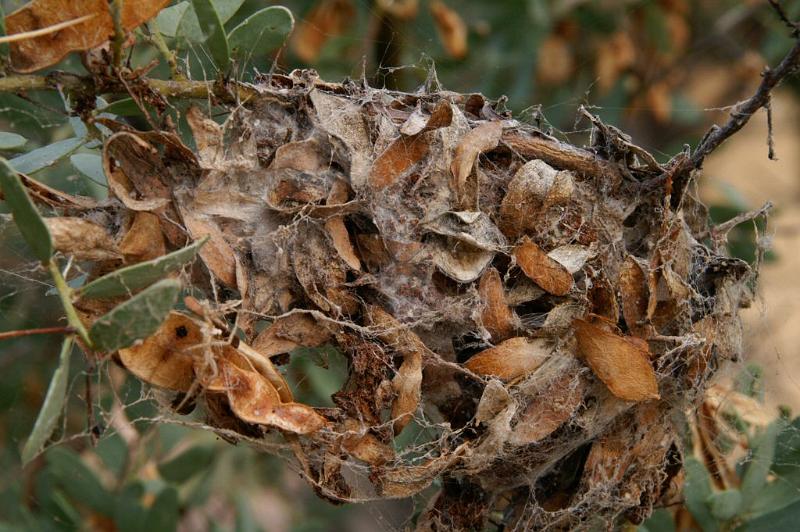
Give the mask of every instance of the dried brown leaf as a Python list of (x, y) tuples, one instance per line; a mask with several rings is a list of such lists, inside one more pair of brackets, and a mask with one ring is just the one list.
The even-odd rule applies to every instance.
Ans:
[(425, 158), (429, 151), (430, 140), (426, 134), (421, 134), (408, 137), (399, 137), (382, 152), (374, 161), (370, 175), (369, 182), (371, 187), (377, 190), (383, 189), (390, 186), (406, 175), (414, 166)]
[(401, 135), (412, 136), (431, 130), (449, 126), (452, 122), (453, 118), (452, 106), (448, 100), (441, 100), (437, 104), (429, 116), (421, 107), (417, 107), (400, 128)]
[[(78, 2), (71, 0), (34, 0), (7, 16), (5, 20), (6, 33), (10, 35), (34, 31), (89, 15), (93, 15), (90, 19), (57, 32), (27, 40), (11, 43), (11, 60), (13, 68), (17, 71), (25, 73), (32, 72), (56, 64), (70, 52), (88, 50), (97, 46), (110, 39), (114, 33), (114, 26), (107, 0), (85, 0)], [(124, 29), (130, 31), (156, 15), (170, 0), (140, 0), (136, 2), (126, 2), (122, 4), (121, 22)]]
[(505, 341), (494, 347), (485, 350), (473, 356), (465, 363), (465, 367), (476, 374), (494, 376), (506, 381), (512, 381), (518, 378), (523, 377), (535, 371), (550, 356), (552, 349), (547, 340), (539, 338), (531, 339), (524, 337), (516, 337)]
[(537, 442), (548, 436), (571, 418), (582, 402), (584, 392), (586, 388), (586, 381), (569, 373), (564, 373), (547, 386), (544, 390), (533, 397), (513, 428), (508, 441), (516, 445), (526, 445)]
[(481, 313), (481, 322), (490, 334), (494, 341), (502, 341), (513, 335), (516, 326), (516, 322), (514, 313), (506, 302), (504, 286), (499, 272), (494, 268), (489, 268), (484, 272), (479, 284), (479, 291), (484, 307)]
[(468, 50), (467, 41), (467, 28), (466, 24), (459, 14), (453, 9), (449, 7), (439, 0), (434, 0), (430, 5), (430, 10), (435, 22), (438, 34), (443, 46), (449, 55), (455, 59), (463, 59), (466, 55)]
[(517, 263), (526, 275), (546, 291), (554, 295), (563, 296), (569, 292), (573, 284), (572, 276), (563, 265), (551, 258), (536, 244), (526, 237), (514, 248), (513, 254)]
[(211, 221), (202, 220), (189, 212), (184, 212), (183, 216), (185, 225), (193, 240), (199, 240), (207, 236), (209, 240), (201, 249), (199, 253), (203, 261), (212, 273), (225, 285), (234, 289), (238, 287), (237, 272), (237, 262), (234, 251), (225, 239), (221, 230)]
[(191, 129), (197, 148), (197, 157), (202, 167), (207, 168), (216, 168), (219, 158), (223, 156), (223, 134), (222, 127), (213, 120), (204, 115), (202, 111), (196, 106), (192, 105), (186, 112), (186, 119)]
[(497, 148), (502, 134), (504, 124), (500, 121), (487, 121), (468, 131), (461, 140), (456, 148), (453, 160), (451, 164), (451, 171), (453, 178), (452, 191), (460, 208), (469, 210), (475, 207), (476, 197), (469, 197), (470, 193), (466, 181), (471, 174), (478, 156), (482, 153)]
[(262, 355), (268, 357), (284, 353), (288, 353), (299, 347), (318, 347), (328, 342), (331, 338), (330, 332), (319, 324), (313, 317), (305, 313), (297, 313), (278, 318), (266, 329), (259, 334), (254, 341), (252, 347)]
[(660, 398), (656, 376), (650, 361), (649, 351), (640, 342), (636, 342), (581, 319), (576, 319), (573, 323), (578, 346), (578, 351), (598, 378), (603, 381), (614, 395), (621, 399), (631, 401), (643, 401)]
[(557, 85), (563, 83), (568, 80), (574, 69), (574, 59), (572, 50), (570, 48), (569, 41), (564, 37), (560, 35), (550, 35), (538, 46), (537, 53), (537, 77), (544, 85)]
[(122, 257), (116, 245), (103, 227), (85, 219), (74, 217), (52, 217), (44, 219), (52, 237), (54, 249), (73, 256), (78, 260), (100, 261), (121, 259)]
[(144, 381), (160, 387), (183, 392), (188, 392), (194, 382), (194, 358), (203, 356), (202, 346), (204, 341), (200, 327), (190, 318), (177, 312), (172, 312), (154, 334), (139, 344), (129, 348), (119, 350), (119, 356), (122, 363), (129, 371)]
[(649, 298), (645, 273), (641, 265), (634, 257), (629, 255), (621, 266), (619, 277), (619, 288), (623, 317), (629, 330), (638, 335), (642, 335), (646, 329), (645, 323), (647, 319)]
[(377, 0), (376, 5), (382, 10), (401, 20), (410, 20), (417, 16), (419, 0)]
[(129, 263), (135, 263), (154, 259), (166, 254), (166, 245), (158, 216), (149, 212), (136, 212), (133, 222), (120, 243), (119, 248)]

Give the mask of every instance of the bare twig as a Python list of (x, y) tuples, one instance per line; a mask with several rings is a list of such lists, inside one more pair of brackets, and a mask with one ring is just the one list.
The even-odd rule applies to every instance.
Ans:
[(792, 34), (796, 37), (800, 37), (800, 25), (796, 22), (791, 21), (778, 0), (768, 0), (770, 4), (776, 12), (780, 19), (788, 28), (792, 30)]
[(19, 330), (0, 332), (0, 341), (27, 336), (47, 334), (72, 334), (76, 332), (74, 328), (68, 326), (65, 327), (54, 327)]

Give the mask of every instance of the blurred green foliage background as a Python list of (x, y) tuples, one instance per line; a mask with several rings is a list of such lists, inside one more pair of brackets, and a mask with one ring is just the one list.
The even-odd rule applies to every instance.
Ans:
[[(710, 123), (725, 116), (718, 108), (735, 102), (757, 83), (761, 68), (778, 60), (792, 43), (789, 34), (765, 2), (724, 0), (507, 0), (499, 3), (480, 0), (289, 0), (279, 3), (293, 11), (296, 21), (294, 33), (284, 48), (257, 50), (249, 62), (225, 73), (215, 72), (205, 44), (166, 34), (167, 43), (178, 52), (179, 66), (194, 79), (229, 75), (249, 81), (256, 74), (310, 67), (329, 81), (365, 78), (374, 86), (410, 91), (441, 89), (507, 98), (505, 105), (522, 119), (532, 121), (577, 144), (585, 142), (589, 125), (576, 119), (576, 107), (582, 103), (665, 160), (688, 144), (695, 144)], [(0, 343), (0, 469), (0, 529), (17, 530), (224, 530), (365, 530), (401, 528), (413, 514), (412, 504), (404, 502), (340, 508), (321, 501), (283, 461), (244, 447), (232, 447), (209, 433), (177, 424), (152, 423), (159, 414), (156, 398), (114, 366), (93, 369), (74, 353), (70, 382), (70, 404), (56, 437), (64, 441), (22, 471), (18, 455), (40, 406), (57, 358), (59, 338), (35, 336)], [(0, 331), (59, 325), (60, 309), (45, 272), (32, 259), (0, 203)], [(79, 126), (59, 93), (0, 94), (0, 129), (27, 137), (25, 147), (0, 151), (6, 158), (73, 136)], [(106, 193), (96, 145), (88, 144), (35, 175), (40, 181), (69, 192), (104, 197)], [(325, 404), (342, 373), (344, 362), (330, 353), (326, 369), (302, 357), (303, 371), (291, 365), (289, 373), (311, 375), (295, 382), (302, 397), (314, 404)], [(135, 67), (158, 61), (151, 77), (168, 77), (169, 69), (147, 36), (165, 21), (160, 18), (147, 29), (139, 28), (129, 61)], [(262, 0), (217, 0), (232, 10), (229, 29), (269, 3)], [(744, 231), (733, 235), (734, 253), (752, 260), (752, 236)], [(121, 101), (115, 110), (138, 128), (147, 128), (147, 121)], [(85, 74), (79, 54), (72, 54), (56, 69)], [(743, 207), (734, 203), (714, 206), (713, 213), (727, 219)], [(800, 17), (800, 0), (783, 2), (789, 17)], [(24, 3), (16, 0), (0, 1), (7, 14)], [(177, 112), (185, 108), (185, 102), (174, 102)], [(189, 414), (183, 422), (198, 422)]]

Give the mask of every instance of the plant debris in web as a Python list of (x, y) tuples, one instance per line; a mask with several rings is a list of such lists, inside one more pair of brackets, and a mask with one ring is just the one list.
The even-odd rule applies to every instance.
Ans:
[[(62, 216), (47, 219), (56, 249), (92, 263), (87, 289), (77, 291), (76, 305), (88, 325), (160, 274), (181, 279), (191, 294), (148, 338), (119, 349), (113, 358), (140, 379), (174, 397), (164, 405), (196, 403), (205, 421), (225, 438), (275, 450), (276, 440), (322, 497), (339, 502), (411, 497), (440, 485), (416, 523), (418, 530), (481, 529), (498, 511), (509, 528), (581, 528), (625, 517), (639, 523), (665, 495), (677, 470), (669, 464), (684, 451), (673, 418), (702, 399), (707, 383), (724, 361), (739, 357), (742, 331), (737, 309), (749, 304), (756, 273), (746, 262), (724, 256), (724, 236), (710, 228), (706, 209), (697, 201), (684, 155), (663, 164), (591, 114), (592, 135), (585, 147), (571, 145), (517, 120), (481, 95), (437, 91), (412, 94), (374, 89), (361, 82), (325, 83), (308, 70), (264, 77), (220, 125), (195, 106), (186, 115), (197, 149), (190, 149), (171, 131), (138, 131), (106, 117), (98, 120), (113, 133), (104, 142), (103, 159), (111, 201), (95, 203), (63, 195), (52, 198), (30, 177), (24, 182), (36, 199), (45, 198)], [(286, 375), (287, 360), (330, 345), (347, 357), (347, 377), (329, 408), (300, 403)], [(181, 277), (176, 257), (200, 258)], [(126, 269), (96, 284), (91, 283), (124, 265)]]

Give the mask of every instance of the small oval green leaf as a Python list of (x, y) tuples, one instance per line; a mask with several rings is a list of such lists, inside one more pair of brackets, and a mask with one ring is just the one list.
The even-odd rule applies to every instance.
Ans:
[(685, 505), (703, 531), (704, 532), (716, 532), (719, 528), (719, 524), (717, 520), (711, 512), (708, 502), (712, 495), (712, 491), (710, 479), (708, 473), (702, 463), (690, 456), (686, 460), (684, 466), (686, 475), (686, 479), (684, 485), (684, 493)]
[(158, 465), (158, 469), (159, 473), (164, 480), (180, 484), (186, 481), (197, 473), (204, 471), (213, 460), (215, 452), (213, 445), (196, 445), (181, 453), (167, 461), (163, 462)]
[(86, 141), (83, 138), (73, 137), (37, 149), (14, 158), (9, 161), (9, 164), (18, 172), (26, 174), (32, 174), (55, 164), (75, 151)]
[(143, 529), (147, 531), (171, 531), (177, 529), (179, 514), (179, 501), (178, 492), (173, 486), (168, 486), (161, 490), (149, 510), (145, 520)]
[(746, 469), (742, 477), (740, 488), (743, 497), (749, 506), (755, 499), (766, 483), (768, 475), (772, 466), (775, 454), (776, 442), (777, 437), (785, 423), (780, 419), (773, 422), (764, 429), (763, 433), (759, 435), (758, 440)]
[(17, 173), (4, 158), (0, 158), (0, 189), (3, 193), (6, 202), (23, 237), (37, 258), (43, 262), (49, 261), (53, 252), (53, 247), (51, 235), (40, 214), (28, 195)]
[(52, 377), (42, 406), (40, 410), (30, 436), (24, 445), (21, 456), (23, 465), (27, 464), (42, 450), (49, 439), (62, 412), (66, 398), (69, 372), (69, 363), (73, 345), (73, 337), (69, 336), (64, 339), (59, 357), (59, 363)]
[(103, 168), (102, 157), (98, 155), (90, 153), (79, 153), (71, 156), (70, 161), (73, 167), (81, 173), (97, 183), (104, 184), (106, 183), (106, 177)]
[(24, 137), (15, 133), (7, 132), (0, 132), (0, 150), (18, 150), (24, 147), (28, 140)]
[(171, 279), (167, 279), (158, 282), (116, 307), (96, 321), (90, 330), (89, 334), (93, 344), (99, 351), (110, 352), (133, 345), (138, 340), (143, 339), (153, 334), (164, 320), (177, 301), (181, 288), (180, 282)]
[(199, 25), (210, 53), (217, 67), (221, 70), (227, 69), (230, 61), (230, 57), (229, 46), (223, 23), (214, 3), (209, 0), (192, 0), (192, 4), (198, 19)]
[(712, 515), (717, 519), (721, 521), (728, 521), (742, 511), (742, 494), (739, 490), (733, 489), (730, 489), (712, 493), (708, 501)]
[(129, 294), (134, 291), (149, 285), (164, 277), (166, 273), (173, 271), (192, 261), (196, 256), (200, 248), (208, 241), (208, 236), (188, 246), (158, 258), (119, 269), (95, 280), (78, 290), (78, 296), (85, 298), (109, 298)]
[(140, 108), (132, 98), (123, 98), (110, 103), (98, 111), (100, 112), (113, 115), (124, 116), (137, 116), (143, 114)]
[(283, 45), (294, 26), (294, 18), (289, 10), (281, 6), (272, 6), (260, 10), (247, 18), (232, 30), (228, 36), (231, 52), (231, 56), (240, 61), (244, 61), (258, 53), (265, 53)]

